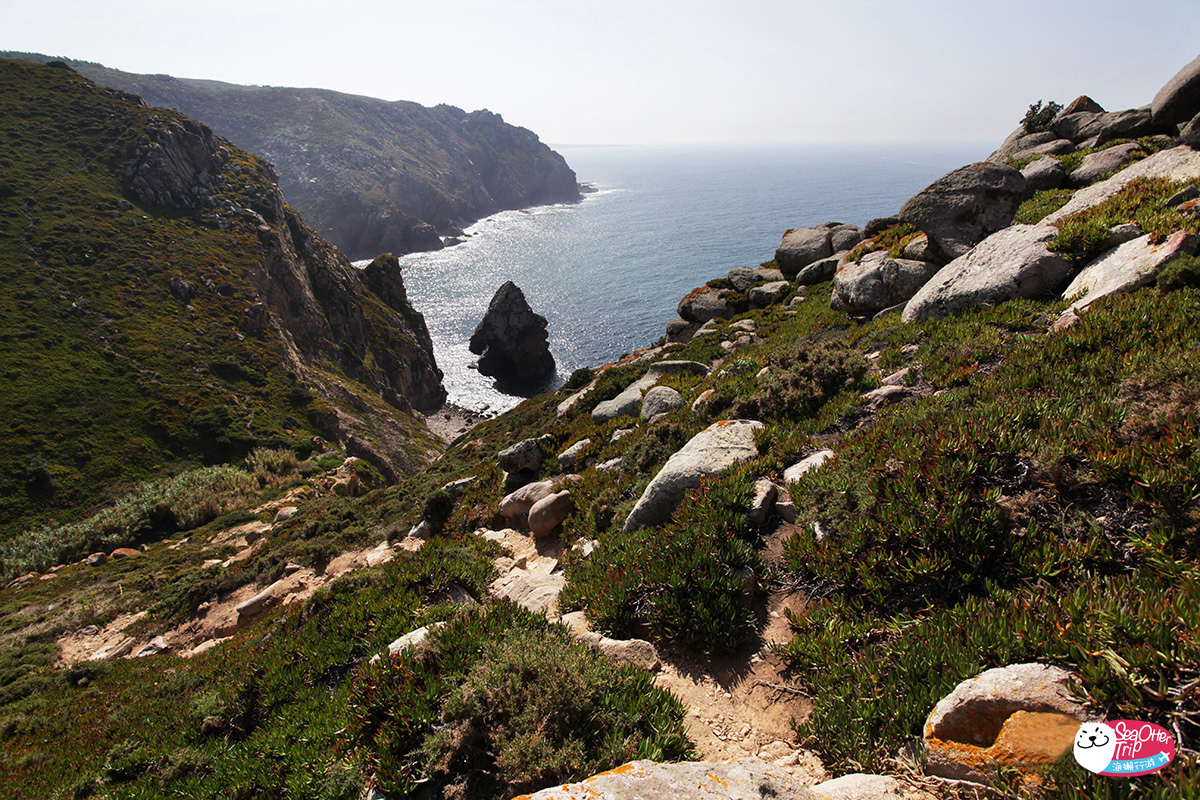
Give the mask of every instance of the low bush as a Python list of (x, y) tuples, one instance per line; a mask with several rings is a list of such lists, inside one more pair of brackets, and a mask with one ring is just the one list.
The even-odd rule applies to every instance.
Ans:
[(1031, 104), (1023, 118), (1021, 123), (1026, 134), (1036, 133), (1051, 130), (1054, 119), (1062, 109), (1062, 105), (1054, 101), (1050, 101), (1043, 105), (1043, 101), (1039, 100), (1035, 103)]
[(498, 798), (581, 778), (636, 758), (685, 759), (694, 755), (684, 732), (684, 706), (667, 692), (653, 687), (653, 677), (630, 666), (618, 667), (602, 656), (571, 641), (569, 631), (508, 603), (467, 612), (431, 634), (426, 645), (364, 667), (356, 678), (349, 704), (348, 742), (365, 756), (383, 791), (401, 796), (422, 785), (422, 791), (441, 797)]

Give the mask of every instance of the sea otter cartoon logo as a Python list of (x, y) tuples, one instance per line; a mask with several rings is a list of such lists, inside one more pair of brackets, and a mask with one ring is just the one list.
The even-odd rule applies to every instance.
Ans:
[(1117, 745), (1116, 732), (1106, 723), (1085, 723), (1080, 727), (1074, 742), (1074, 757), (1080, 765), (1091, 772), (1098, 774), (1104, 772), (1113, 759)]

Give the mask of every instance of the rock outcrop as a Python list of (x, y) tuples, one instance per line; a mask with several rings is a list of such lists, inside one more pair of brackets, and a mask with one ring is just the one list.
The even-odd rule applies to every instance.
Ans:
[(545, 319), (533, 312), (520, 289), (512, 281), (507, 281), (497, 290), (484, 316), (472, 335), (469, 343), (470, 351), (479, 356), (478, 368), (481, 374), (497, 378), (501, 385), (508, 385), (519, 391), (537, 388), (555, 375), (555, 361), (549, 350)]
[(742, 798), (774, 798), (778, 800), (819, 800), (820, 795), (815, 794), (783, 769), (756, 759), (728, 762), (691, 762), (667, 764), (644, 760), (632, 762), (589, 778), (582, 782), (545, 789), (530, 795), (522, 795), (516, 800), (593, 800), (600, 797), (615, 800), (649, 800), (671, 798), (682, 800), (736, 800)]

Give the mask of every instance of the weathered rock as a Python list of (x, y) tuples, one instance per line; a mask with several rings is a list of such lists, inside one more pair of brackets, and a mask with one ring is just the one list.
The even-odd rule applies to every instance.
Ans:
[(708, 389), (699, 395), (693, 402), (691, 409), (694, 413), (700, 410), (716, 393), (714, 389)]
[(910, 299), (940, 268), (932, 263), (890, 258), (886, 251), (875, 251), (864, 256), (859, 263), (848, 262), (838, 271), (834, 279), (831, 303), (833, 308), (854, 314), (873, 313)]
[(1057, 139), (1057, 135), (1050, 131), (1044, 131), (1033, 133), (1027, 133), (1023, 124), (1009, 134), (999, 148), (986, 159), (989, 163), (1006, 164), (1018, 153)]
[(1114, 112), (1079, 112), (1068, 115), (1061, 115), (1054, 121), (1054, 131), (1061, 137), (1076, 143), (1082, 143), (1093, 138), (1098, 145), (1117, 138), (1136, 138), (1160, 131), (1152, 122), (1150, 108)]
[(839, 265), (842, 261), (845, 253), (841, 253), (817, 260), (802, 268), (796, 275), (794, 280), (797, 284), (802, 286), (820, 284), (833, 278)]
[(499, 515), (511, 521), (524, 519), (535, 503), (554, 493), (554, 482), (547, 480), (527, 484), (511, 493), (501, 500), (498, 509)]
[(785, 232), (775, 254), (775, 262), (784, 274), (794, 274), (813, 262), (831, 256), (834, 252), (830, 239), (830, 229), (824, 226), (819, 227), (791, 229)]
[(812, 786), (812, 791), (824, 800), (902, 800), (905, 796), (902, 785), (895, 777), (871, 774), (853, 773)]
[(1176, 181), (1184, 182), (1200, 178), (1200, 153), (1190, 147), (1183, 146), (1161, 151), (1131, 165), (1109, 178), (1077, 191), (1066, 205), (1044, 218), (1043, 224), (1055, 224), (1073, 214), (1092, 208), (1117, 193), (1136, 178), (1164, 177)]
[(1114, 172), (1126, 166), (1145, 154), (1145, 149), (1137, 142), (1129, 142), (1092, 153), (1085, 157), (1076, 169), (1072, 171), (1069, 177), (1071, 185), (1075, 187), (1085, 186), (1106, 175)]
[(957, 314), (969, 308), (985, 304), (992, 305), (1014, 298), (1035, 298), (1056, 292), (1072, 273), (1072, 265), (1062, 256), (1049, 250), (1047, 245), (1057, 234), (1057, 227), (1043, 225), (1015, 225), (991, 236), (968, 253), (945, 266), (915, 294), (903, 311), (904, 322), (915, 322)]
[(1026, 191), (1030, 194), (1043, 190), (1060, 188), (1066, 180), (1066, 170), (1062, 163), (1057, 159), (1047, 156), (1029, 163), (1021, 172), (1026, 181), (1027, 187)]
[(632, 762), (589, 778), (582, 782), (544, 789), (533, 794), (519, 796), (516, 800), (641, 800), (745, 800), (770, 797), (774, 800), (820, 800), (804, 786), (801, 779), (792, 776), (783, 768), (755, 759), (739, 759), (731, 762), (701, 762), (659, 763), (645, 760)]
[(547, 536), (574, 511), (574, 503), (569, 490), (563, 490), (543, 498), (535, 503), (530, 509), (528, 515), (528, 525), (531, 532), (535, 537), (539, 538)]
[(106, 563), (109, 557), (103, 552), (98, 552), (89, 555), (85, 560), (86, 565), (94, 567), (102, 565)]
[(244, 618), (253, 616), (259, 613), (265, 608), (278, 600), (285, 581), (281, 579), (247, 600), (237, 605), (235, 609), (239, 616)]
[(690, 341), (693, 335), (700, 328), (700, 323), (679, 318), (669, 322), (666, 329), (666, 342), (683, 343)]
[(1060, 117), (1070, 114), (1083, 112), (1096, 113), (1102, 113), (1106, 110), (1093, 99), (1086, 95), (1081, 95), (1065, 107), (1059, 114)]
[(535, 439), (527, 439), (514, 444), (497, 454), (497, 465), (507, 473), (534, 472), (539, 470), (544, 458), (539, 442)]
[(1025, 663), (989, 670), (960, 684), (937, 704), (925, 723), (924, 736), (928, 755), (927, 772), (945, 777), (979, 781), (997, 768), (1012, 767), (1022, 770), (1031, 770), (1052, 763), (1070, 750), (1078, 727), (1085, 717), (1081, 706), (1070, 694), (1068, 686), (1074, 676), (1061, 668), (1035, 663)]
[(660, 414), (667, 413), (683, 406), (684, 402), (681, 394), (675, 389), (664, 386), (655, 386), (647, 391), (642, 400), (640, 416), (645, 419), (652, 418)]
[(115, 560), (133, 557), (140, 555), (140, 551), (133, 548), (116, 548), (109, 555), (110, 558)]
[(682, 499), (687, 489), (699, 487), (702, 478), (720, 473), (757, 455), (754, 432), (763, 426), (762, 422), (743, 420), (723, 420), (700, 432), (671, 457), (647, 487), (624, 523), (624, 531), (630, 531), (648, 525), (657, 525), (667, 521)]
[(1200, 113), (1190, 121), (1182, 126), (1180, 130), (1180, 137), (1183, 144), (1193, 149), (1200, 149)]
[(579, 458), (591, 443), (591, 439), (585, 438), (575, 443), (558, 455), (557, 462), (559, 472), (575, 472), (579, 462)]
[(790, 283), (786, 281), (779, 280), (761, 284), (750, 289), (748, 295), (750, 301), (754, 306), (766, 307), (778, 302), (786, 292)]
[(927, 236), (923, 234), (913, 239), (904, 246), (901, 252), (901, 257), (912, 261), (933, 262), (937, 260), (937, 256)]
[(155, 637), (149, 642), (133, 652), (131, 657), (136, 658), (140, 658), (149, 656), (168, 651), (169, 648), (163, 636), (160, 635)]
[(728, 290), (704, 286), (696, 288), (682, 299), (678, 307), (678, 314), (684, 320), (695, 323), (703, 323), (716, 318), (728, 318), (734, 315), (734, 310), (725, 300)]
[(841, 224), (830, 229), (830, 244), (835, 254), (844, 251), (849, 251), (863, 241), (863, 232), (855, 226), (846, 224)]
[(769, 479), (764, 477), (756, 480), (753, 495), (747, 515), (752, 525), (763, 525), (773, 507), (778, 496), (778, 487)]
[(1200, 113), (1200, 55), (1175, 75), (1157, 92), (1150, 106), (1154, 123), (1168, 125), (1185, 123)]
[(736, 291), (744, 292), (752, 286), (762, 281), (762, 277), (753, 269), (744, 267), (737, 267), (729, 271), (727, 278), (733, 286)]
[(686, 361), (662, 361), (652, 365), (643, 376), (633, 382), (615, 398), (599, 403), (592, 411), (592, 420), (599, 424), (624, 416), (634, 416), (640, 413), (643, 394), (656, 385), (663, 375), (692, 373), (705, 376), (709, 371), (708, 367), (698, 362)]
[[(426, 640), (432, 631), (445, 625), (445, 622), (436, 622), (429, 625), (422, 626), (398, 638), (389, 644), (386, 652), (389, 657), (397, 655), (407, 650), (419, 648)], [(377, 654), (371, 658), (371, 663), (378, 661), (382, 654)]]
[(661, 660), (654, 645), (647, 641), (639, 639), (618, 640), (605, 637), (597, 633), (588, 632), (578, 636), (580, 642), (593, 648), (616, 661), (628, 663), (650, 672), (658, 671), (661, 666)]
[(555, 361), (549, 350), (545, 319), (533, 312), (520, 289), (512, 281), (506, 281), (497, 291), (490, 303), (487, 311), (469, 340), (469, 351), (480, 356), (478, 367), (480, 373), (517, 386), (532, 386), (543, 382), (555, 375)]
[(1076, 151), (1076, 145), (1068, 139), (1054, 139), (1050, 141), (1021, 150), (1012, 155), (1013, 160), (1019, 160), (1039, 156), (1063, 155)]
[(790, 484), (799, 481), (802, 476), (808, 472), (821, 466), (828, 460), (835, 456), (834, 450), (824, 449), (807, 456), (799, 462), (787, 468), (784, 473), (785, 484)]
[(960, 168), (939, 179), (904, 203), (899, 214), (900, 219), (917, 227), (927, 234), (936, 252), (946, 261), (960, 256), (989, 235), (1009, 225), (1026, 192), (1025, 180), (1018, 171), (1007, 166), (982, 162)]
[(874, 237), (883, 231), (899, 223), (902, 220), (897, 216), (888, 216), (870, 219), (862, 229), (862, 234), (865, 239), (869, 239)]
[(1129, 241), (1105, 253), (1087, 265), (1074, 279), (1063, 293), (1063, 299), (1074, 300), (1069, 310), (1079, 311), (1101, 297), (1131, 291), (1152, 281), (1162, 267), (1181, 256), (1195, 254), (1200, 243), (1200, 237), (1184, 231), (1178, 231), (1159, 244), (1154, 244), (1148, 234)]
[(283, 506), (278, 509), (274, 518), (274, 522), (277, 523), (285, 521), (295, 516), (299, 510), (297, 506)]
[(887, 384), (865, 393), (861, 397), (865, 402), (866, 411), (873, 413), (886, 406), (900, 401), (913, 394), (913, 390), (907, 386), (895, 384)]

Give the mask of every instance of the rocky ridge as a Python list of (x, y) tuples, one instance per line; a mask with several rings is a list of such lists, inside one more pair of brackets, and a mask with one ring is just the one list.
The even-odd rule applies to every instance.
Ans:
[[(498, 211), (581, 199), (576, 177), (563, 158), (527, 130), (504, 122), (502, 116), (486, 110), (467, 112), (446, 104), (430, 108), (406, 101), (392, 102), (319, 89), (252, 86), (123, 72), (90, 62), (67, 60), (68, 65), (98, 84), (137, 94), (154, 106), (173, 108), (202, 122), (237, 145), (270, 161), (278, 172), (284, 196), (316, 231), (356, 261), (387, 252), (400, 254), (441, 248), (445, 237), (461, 236), (463, 227)], [(50, 58), (28, 53), (0, 53), (0, 56), (43, 62)]]

